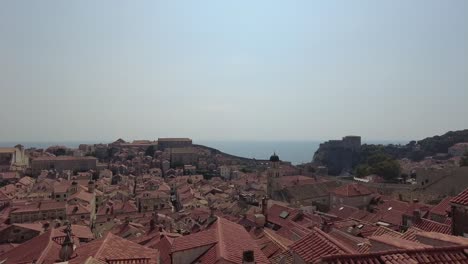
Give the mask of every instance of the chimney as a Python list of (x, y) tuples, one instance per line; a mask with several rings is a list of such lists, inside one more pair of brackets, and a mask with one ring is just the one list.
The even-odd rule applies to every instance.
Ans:
[(421, 218), (421, 213), (419, 209), (415, 209), (414, 211), (413, 209), (413, 221), (415, 222), (420, 220)]
[(88, 183), (88, 192), (90, 193), (94, 193), (95, 185), (94, 181), (92, 180), (91, 179)]
[(45, 233), (46, 230), (47, 232), (50, 226), (50, 223), (48, 222), (44, 222), (43, 225), (43, 229)]
[(242, 263), (245, 264), (255, 264), (254, 253), (252, 250), (248, 250), (243, 252)]
[(262, 227), (266, 224), (265, 217), (264, 215), (260, 214), (255, 214), (254, 217), (255, 219), (255, 223), (257, 227)]
[(267, 210), (268, 204), (268, 197), (266, 196), (264, 196), (261, 201), (261, 207), (262, 213), (265, 217), (266, 218), (267, 218), (267, 214), (268, 214)]

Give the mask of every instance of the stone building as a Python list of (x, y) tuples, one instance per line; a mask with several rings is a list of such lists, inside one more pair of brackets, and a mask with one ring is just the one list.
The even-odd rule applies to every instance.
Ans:
[(279, 166), (280, 164), (280, 160), (278, 156), (277, 156), (275, 152), (270, 158), (270, 163), (271, 165), (267, 173), (267, 194), (269, 198), (275, 199), (276, 197), (276, 192), (278, 192), (280, 188), (279, 186), (280, 170)]
[(184, 148), (171, 148), (170, 151), (171, 158), (170, 158), (172, 167), (173, 166), (178, 165), (192, 165), (196, 164), (198, 157), (198, 156), (194, 148), (190, 147), (186, 147)]
[(44, 228), (43, 224), (39, 223), (28, 223), (22, 224), (16, 223), (0, 230), (0, 243), (18, 243), (16, 244), (22, 243), (32, 238), (37, 236), (43, 232)]
[(84, 156), (86, 157), (61, 156), (55, 157), (39, 157), (32, 160), (31, 165), (32, 171), (34, 175), (38, 175), (43, 170), (49, 170), (53, 169), (57, 171), (57, 172), (61, 172), (65, 170), (78, 171), (82, 171), (95, 170), (97, 167), (97, 159), (94, 157)]
[(336, 208), (340, 207), (344, 205), (354, 207), (361, 209), (365, 209), (370, 203), (373, 196), (373, 192), (371, 191), (363, 185), (355, 183), (339, 187), (334, 190), (330, 193), (330, 208)]
[(352, 169), (354, 165), (358, 162), (360, 153), (361, 145), (361, 138), (358, 136), (346, 136), (339, 140), (331, 140), (321, 144), (319, 148), (314, 155), (313, 161), (318, 164), (322, 164), (328, 167), (328, 172), (332, 175), (337, 175), (345, 171)]
[(468, 189), (466, 189), (459, 194), (450, 201), (451, 203), (452, 228), (453, 235), (468, 237), (468, 224), (467, 226), (468, 220)]
[(192, 147), (192, 140), (188, 138), (158, 138), (158, 149), (160, 150), (164, 150), (168, 148), (183, 148)]
[(231, 168), (227, 166), (221, 166), (219, 167), (220, 175), (221, 177), (225, 179), (231, 179)]
[(10, 213), (10, 223), (28, 223), (37, 221), (48, 220), (55, 220), (53, 219), (66, 220), (66, 212), (67, 206), (65, 202), (58, 202), (51, 200), (46, 200), (42, 201), (21, 204), (19, 205), (12, 205), (13, 209)]
[(136, 204), (139, 212), (150, 212), (159, 210), (164, 209), (169, 209), (171, 208), (170, 195), (162, 191), (161, 191), (155, 190), (157, 191), (146, 191), (142, 192), (136, 196)]
[(17, 145), (12, 148), (0, 148), (0, 172), (5, 171), (15, 171), (22, 170), (26, 169), (29, 165), (29, 159), (25, 152), (25, 148), (21, 145)]

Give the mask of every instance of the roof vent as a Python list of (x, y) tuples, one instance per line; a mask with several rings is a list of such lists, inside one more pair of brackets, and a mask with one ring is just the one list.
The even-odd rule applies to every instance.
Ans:
[(248, 250), (243, 252), (243, 262), (241, 262), (245, 264), (250, 263), (255, 263), (254, 255), (254, 251), (250, 250)]

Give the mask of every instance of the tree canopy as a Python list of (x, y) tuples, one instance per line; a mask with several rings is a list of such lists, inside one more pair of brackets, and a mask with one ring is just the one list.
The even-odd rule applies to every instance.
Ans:
[(386, 180), (393, 180), (399, 176), (401, 171), (399, 163), (394, 159), (380, 150), (377, 149), (376, 148), (372, 154), (368, 155), (367, 160), (363, 162), (356, 166), (355, 173), (358, 177), (366, 176), (371, 174), (375, 174), (381, 176)]

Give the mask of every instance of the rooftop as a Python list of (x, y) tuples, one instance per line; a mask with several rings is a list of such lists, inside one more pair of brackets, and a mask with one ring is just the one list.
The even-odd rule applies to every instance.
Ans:
[(76, 156), (42, 156), (34, 159), (33, 161), (52, 161), (71, 160), (97, 160), (95, 157), (87, 156), (80, 157)]
[(468, 205), (468, 188), (456, 196), (452, 199), (449, 201), (452, 203), (462, 205)]
[(364, 196), (372, 194), (373, 192), (368, 189), (368, 188), (361, 184), (353, 183), (354, 184), (350, 184), (339, 187), (332, 191), (335, 194), (341, 196), (349, 197), (360, 196)]

